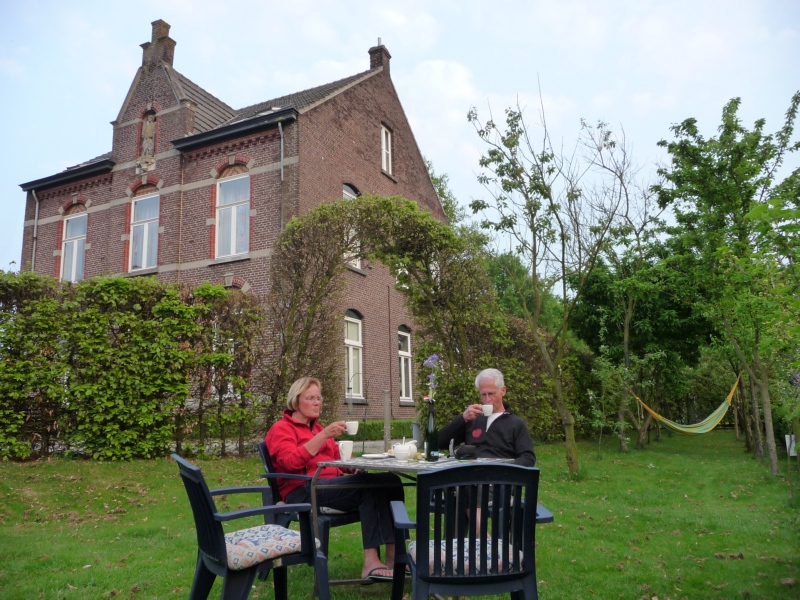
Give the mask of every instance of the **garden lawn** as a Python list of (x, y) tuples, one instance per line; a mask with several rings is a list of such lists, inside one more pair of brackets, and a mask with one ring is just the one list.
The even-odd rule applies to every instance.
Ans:
[[(575, 481), (566, 476), (562, 445), (537, 445), (538, 466), (542, 469), (539, 500), (555, 513), (556, 522), (537, 528), (537, 574), (541, 599), (635, 599), (762, 598), (771, 600), (800, 598), (800, 522), (797, 509), (791, 507), (786, 479), (786, 456), (782, 455), (782, 478), (771, 478), (766, 467), (745, 452), (729, 430), (694, 438), (672, 437), (652, 444), (647, 450), (620, 455), (609, 441), (599, 457), (596, 443), (580, 444), (581, 479)], [(170, 460), (100, 463), (54, 459), (35, 463), (0, 463), (0, 597), (5, 600), (135, 598), (147, 599), (188, 598), (196, 557), (194, 525), (176, 465)], [(361, 561), (360, 528), (356, 525), (333, 529), (329, 565), (331, 578), (358, 577)], [(261, 484), (259, 459), (198, 460), (210, 485)], [(389, 585), (332, 587), (333, 599), (388, 598)], [(290, 596), (294, 599), (311, 598), (312, 569), (294, 566), (290, 574)], [(232, 510), (256, 502), (258, 498), (234, 496), (219, 503), (220, 510)], [(272, 598), (271, 581), (256, 583), (251, 599)], [(209, 597), (219, 598), (218, 583)]]

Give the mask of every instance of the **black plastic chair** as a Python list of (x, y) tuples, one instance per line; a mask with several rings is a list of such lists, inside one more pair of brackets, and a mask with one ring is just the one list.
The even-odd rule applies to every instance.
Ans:
[[(343, 512), (323, 506), (318, 508), (318, 519), (320, 548), (325, 556), (329, 556), (328, 550), (330, 533), (331, 528), (359, 522), (360, 518), (358, 511)], [(311, 475), (277, 473), (274, 468), (265, 442), (261, 441), (257, 446), (265, 471), (262, 477), (267, 478), (273, 496), (278, 504), (283, 502), (279, 494), (278, 479), (294, 479), (308, 481), (312, 479)], [(276, 523), (288, 527), (291, 522), (297, 520), (296, 514), (286, 513), (276, 517)]]
[(535, 567), (535, 530), (539, 475), (539, 469), (510, 465), (488, 465), (472, 464), (419, 474), (417, 481), (416, 522), (409, 519), (404, 502), (392, 502), (396, 540), (401, 540), (408, 529), (416, 529), (416, 540), (408, 545), (397, 544), (392, 593), (393, 600), (400, 600), (403, 595), (405, 565), (410, 566), (413, 600), (427, 600), (431, 594), (454, 596), (492, 595), (509, 592), (514, 600), (533, 600), (538, 598)]
[[(326, 600), (330, 598), (326, 557), (316, 546), (313, 534), (310, 504), (300, 504), (276, 506), (271, 503), (271, 492), (268, 486), (236, 487), (209, 489), (200, 469), (173, 453), (188, 496), (194, 517), (198, 543), (198, 555), (194, 578), (189, 598), (193, 600), (206, 600), (218, 575), (224, 579), (221, 596), (222, 600), (247, 600), (257, 575), (273, 572), (275, 600), (287, 600), (287, 566), (305, 564), (314, 567), (321, 599)], [(259, 492), (264, 505), (225, 513), (218, 512), (212, 496)], [(266, 517), (264, 525), (225, 534), (221, 523), (241, 518), (262, 515)], [(300, 522), (300, 532), (292, 531), (269, 521), (286, 510), (293, 510)]]

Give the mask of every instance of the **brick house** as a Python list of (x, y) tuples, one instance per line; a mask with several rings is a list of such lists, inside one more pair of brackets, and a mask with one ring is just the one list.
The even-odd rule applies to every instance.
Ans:
[[(236, 110), (173, 69), (175, 42), (169, 35), (170, 26), (162, 20), (153, 22), (152, 41), (142, 44), (143, 59), (115, 121), (111, 151), (62, 172), (20, 185), (27, 194), (21, 267), (72, 281), (101, 274), (128, 276), (157, 275), (161, 280), (193, 286), (208, 280), (260, 294), (267, 290), (274, 241), (288, 220), (322, 202), (362, 193), (405, 196), (443, 220), (444, 213), (390, 77), (390, 54), (382, 44), (369, 49), (370, 69), (345, 79)], [(341, 390), (341, 414), (347, 413), (347, 399), (360, 406), (353, 412), (383, 418), (383, 390), (390, 390), (393, 418), (410, 418), (414, 413), (410, 378), (413, 325), (388, 269), (378, 263), (349, 268), (346, 306), (342, 310), (343, 329), (342, 351), (346, 364), (347, 390)], [(338, 395), (326, 389), (326, 396), (334, 400)]]

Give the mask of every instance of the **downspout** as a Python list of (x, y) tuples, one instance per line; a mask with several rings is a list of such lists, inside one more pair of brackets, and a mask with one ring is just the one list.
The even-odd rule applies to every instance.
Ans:
[(38, 235), (38, 219), (40, 206), (40, 202), (36, 193), (35, 189), (31, 189), (32, 193), (36, 203), (35, 206), (34, 227), (33, 234), (32, 250), (31, 265), (31, 272), (35, 272), (35, 266), (36, 254)]
[(278, 128), (280, 140), (280, 176), (281, 184), (279, 189), (280, 199), (280, 228), (282, 232), (285, 227), (285, 217), (284, 194), (283, 186), (284, 178), (284, 140), (282, 122), (278, 120)]
[(181, 153), (180, 170), (181, 170), (180, 177), (179, 208), (178, 239), (177, 262), (177, 270), (176, 277), (177, 283), (181, 283), (182, 237), (183, 214), (184, 192), (184, 187), (185, 159), (184, 153)]

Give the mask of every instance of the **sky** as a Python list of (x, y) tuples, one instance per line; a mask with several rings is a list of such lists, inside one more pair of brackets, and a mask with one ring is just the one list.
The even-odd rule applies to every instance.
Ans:
[(236, 109), (346, 77), (369, 69), (368, 49), (380, 39), (392, 55), (391, 76), (421, 151), (438, 173), (448, 174), (452, 191), (463, 205), (488, 195), (476, 180), (479, 159), (485, 148), (465, 116), (472, 106), (484, 120), (491, 112), (499, 122), (506, 107), (522, 105), (528, 123), (537, 124), (542, 106), (551, 137), (569, 147), (579, 137), (581, 120), (607, 122), (615, 132), (624, 132), (645, 178), (665, 156), (657, 141), (671, 138), (670, 126), (694, 116), (706, 138), (716, 134), (723, 106), (733, 97), (741, 97), (740, 117), (747, 128), (763, 117), (769, 132), (779, 129), (792, 96), (800, 87), (800, 0), (514, 0), (290, 1), (254, 0), (242, 3), (199, 0), (117, 1), (5, 0), (0, 27), (0, 105), (8, 133), (0, 153), (7, 174), (0, 186), (0, 270), (19, 271), (26, 196), (18, 185), (51, 175), (111, 150), (112, 127), (142, 58), (141, 44), (150, 40), (151, 22), (161, 18), (171, 25), (170, 35), (176, 42), (174, 68)]

